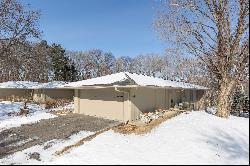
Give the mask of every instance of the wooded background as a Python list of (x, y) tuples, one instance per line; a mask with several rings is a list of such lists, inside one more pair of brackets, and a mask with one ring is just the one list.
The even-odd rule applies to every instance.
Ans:
[(173, 42), (173, 48), (167, 49), (161, 54), (156, 54), (152, 53), (140, 55), (133, 58), (128, 56), (120, 57), (109, 52), (97, 49), (78, 51), (68, 51), (58, 43), (49, 45), (46, 40), (41, 39), (42, 32), (39, 25), (39, 20), (41, 12), (33, 9), (17, 0), (0, 0), (0, 82), (11, 81), (36, 81), (40, 82), (57, 81), (66, 81), (68, 82), (82, 80), (124, 71), (134, 73), (163, 78), (164, 79), (187, 82), (205, 86), (211, 89), (205, 94), (209, 105), (216, 105), (218, 108), (218, 116), (224, 117), (228, 117), (236, 96), (244, 95), (242, 96), (249, 96), (249, 92), (248, 88), (249, 82), (249, 4), (248, 0), (167, 0), (159, 2), (159, 7), (157, 15), (153, 22), (155, 30), (163, 41), (169, 42)]

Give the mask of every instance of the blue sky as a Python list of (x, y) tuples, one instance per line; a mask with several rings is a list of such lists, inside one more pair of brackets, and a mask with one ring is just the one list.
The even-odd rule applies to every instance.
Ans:
[(42, 15), (40, 22), (41, 29), (43, 32), (42, 38), (46, 40), (50, 43), (54, 42), (60, 44), (68, 50), (84, 51), (95, 48), (102, 49), (105, 51), (111, 51), (116, 56), (130, 56), (132, 57), (142, 53), (162, 53), (166, 45), (158, 39), (157, 34), (153, 29), (153, 19), (156, 12), (156, 0), (24, 0), (23, 3), (29, 3), (32, 8), (41, 10)]

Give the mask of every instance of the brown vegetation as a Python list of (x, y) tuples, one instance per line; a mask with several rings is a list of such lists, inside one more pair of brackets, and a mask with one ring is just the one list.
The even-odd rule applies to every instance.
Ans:
[(2, 97), (1, 96), (0, 101), (5, 101), (20, 102), (24, 102), (28, 100), (31, 100), (27, 97), (13, 96), (8, 96), (6, 97)]
[(111, 129), (109, 128), (103, 130), (96, 132), (96, 133), (86, 137), (82, 139), (75, 144), (64, 147), (62, 150), (58, 151), (54, 154), (59, 155), (60, 155), (71, 150), (72, 149), (76, 147), (78, 147), (82, 145), (86, 142), (90, 141), (96, 137), (97, 136)]
[(44, 105), (45, 107), (45, 109), (49, 109), (54, 108), (65, 105), (66, 104), (72, 102), (72, 100), (68, 99), (50, 99), (44, 102), (39, 103), (37, 104)]
[(182, 112), (178, 111), (168, 111), (170, 112), (166, 112), (163, 117), (158, 119), (154, 120), (147, 124), (143, 123), (139, 124), (141, 123), (128, 124), (119, 126), (113, 128), (113, 131), (118, 133), (125, 134), (137, 134), (137, 135), (150, 133), (151, 131), (157, 127), (162, 123), (169, 119), (178, 115)]

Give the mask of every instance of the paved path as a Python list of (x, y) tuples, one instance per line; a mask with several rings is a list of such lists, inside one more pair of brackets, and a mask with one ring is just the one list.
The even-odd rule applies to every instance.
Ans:
[(71, 114), (64, 116), (60, 116), (55, 118), (43, 120), (37, 123), (22, 125), (21, 127), (17, 127), (5, 130), (0, 133), (0, 159), (6, 156), (33, 146), (38, 144), (42, 144), (48, 141), (55, 139), (68, 139), (72, 135), (81, 131), (89, 131), (94, 132), (110, 127), (114, 126), (119, 124), (119, 122), (98, 118), (84, 115), (76, 114)]

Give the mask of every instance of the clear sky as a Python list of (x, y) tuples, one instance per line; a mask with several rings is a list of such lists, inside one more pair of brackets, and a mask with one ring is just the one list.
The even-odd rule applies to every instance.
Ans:
[(166, 45), (158, 39), (157, 34), (153, 29), (153, 19), (156, 12), (156, 0), (23, 0), (22, 2), (31, 4), (31, 8), (40, 9), (42, 14), (40, 22), (41, 28), (43, 32), (42, 38), (46, 40), (51, 44), (53, 42), (58, 43), (68, 50), (84, 51), (95, 48), (101, 49), (105, 51), (111, 51), (116, 56), (128, 56), (132, 57), (142, 53), (162, 53)]

